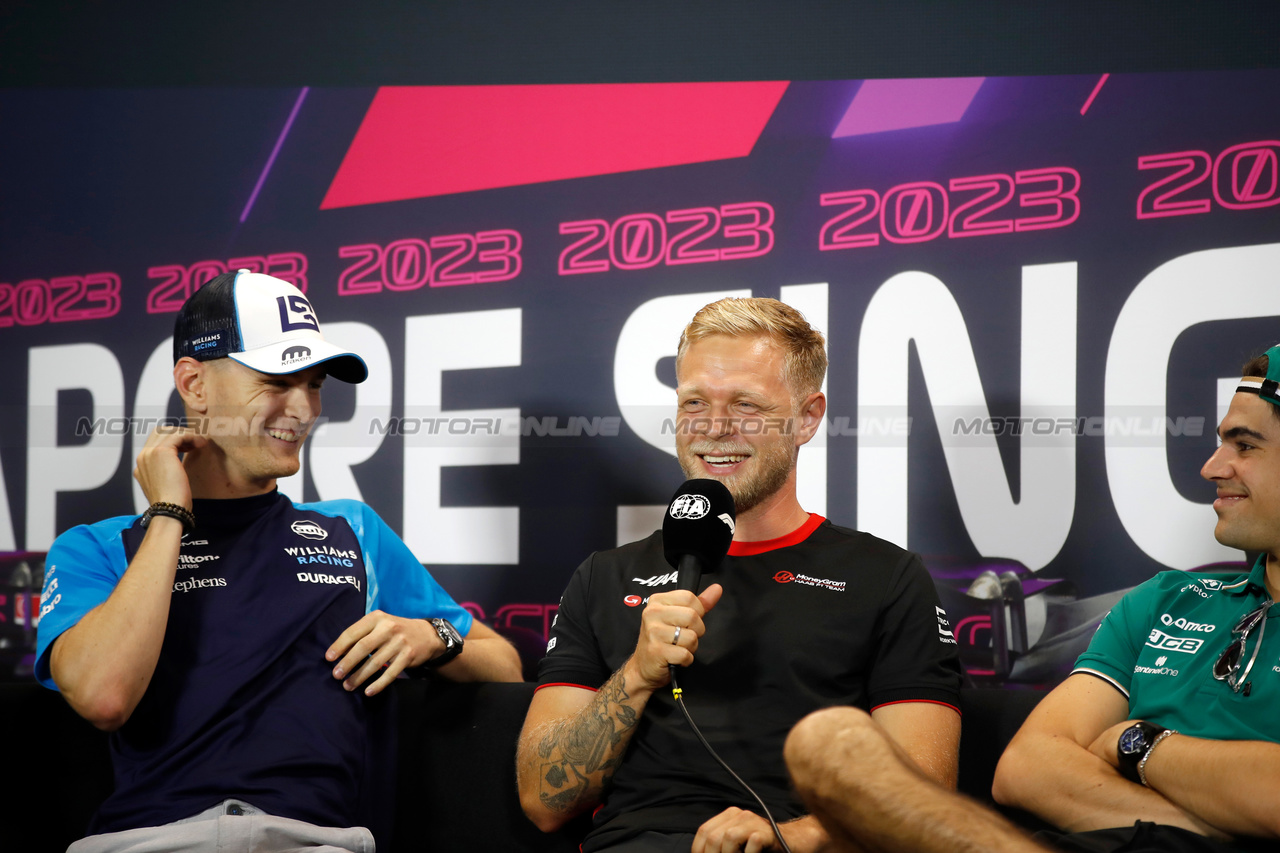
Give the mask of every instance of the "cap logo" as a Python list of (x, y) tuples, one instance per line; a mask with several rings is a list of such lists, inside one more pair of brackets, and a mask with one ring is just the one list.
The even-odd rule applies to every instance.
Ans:
[(688, 520), (698, 519), (706, 516), (710, 509), (710, 501), (704, 496), (696, 494), (685, 494), (677, 497), (670, 506), (669, 513), (673, 519)]
[(216, 348), (221, 344), (224, 332), (220, 330), (191, 339), (190, 343), (191, 351), (197, 353), (207, 350)]
[(311, 349), (305, 346), (299, 345), (295, 345), (284, 350), (281, 355), (281, 364), (286, 366), (293, 362), (301, 362), (311, 359)]
[(186, 340), (183, 352), (192, 357), (202, 360), (206, 360), (225, 356), (231, 348), (231, 337), (225, 329), (218, 329), (199, 334)]
[(303, 297), (299, 295), (280, 296), (276, 299), (279, 311), (279, 315), (282, 333), (302, 330), (320, 331), (310, 303)]

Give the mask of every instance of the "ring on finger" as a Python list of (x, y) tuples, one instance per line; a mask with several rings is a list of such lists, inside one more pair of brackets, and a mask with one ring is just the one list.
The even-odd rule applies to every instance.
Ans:
[(672, 642), (674, 644), (678, 644), (681, 634), (682, 629), (680, 626), (676, 626), (674, 632), (674, 636)]

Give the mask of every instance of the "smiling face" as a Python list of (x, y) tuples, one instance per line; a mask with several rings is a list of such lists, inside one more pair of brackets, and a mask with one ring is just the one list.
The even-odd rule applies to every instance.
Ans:
[(1272, 404), (1251, 393), (1235, 393), (1227, 414), (1219, 428), (1222, 444), (1202, 468), (1201, 475), (1216, 484), (1218, 496), (1213, 505), (1218, 517), (1214, 535), (1221, 544), (1245, 550), (1266, 552), (1274, 558), (1280, 557), (1280, 419), (1276, 419)]
[(299, 454), (302, 443), (321, 411), (320, 393), (325, 377), (324, 367), (320, 366), (285, 375), (264, 374), (246, 367), (229, 358), (205, 363), (204, 396), (207, 435), (222, 453), (224, 472), (229, 484), (253, 492), (270, 491), (277, 479), (295, 474), (300, 468)]
[(785, 488), (795, 491), (795, 465), (799, 445), (808, 440), (809, 433), (801, 427), (789, 388), (784, 379), (784, 357), (782, 351), (766, 337), (741, 338), (715, 334), (691, 344), (678, 365), (678, 410), (676, 446), (679, 460), (687, 478), (713, 478), (721, 481), (733, 494), (738, 514), (745, 513)]

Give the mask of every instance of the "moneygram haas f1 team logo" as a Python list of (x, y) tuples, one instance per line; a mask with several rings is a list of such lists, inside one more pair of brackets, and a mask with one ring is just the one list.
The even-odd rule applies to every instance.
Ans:
[(297, 520), (290, 525), (293, 532), (302, 537), (314, 540), (323, 540), (327, 538), (329, 532), (313, 521), (305, 520)]

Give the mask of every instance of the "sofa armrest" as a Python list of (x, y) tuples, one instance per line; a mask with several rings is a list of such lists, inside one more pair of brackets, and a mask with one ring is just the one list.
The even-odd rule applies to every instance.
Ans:
[(576, 853), (591, 823), (585, 814), (557, 832), (543, 834), (522, 814), (515, 782), (515, 753), (517, 740), (536, 685), (529, 683), (454, 683), (439, 679), (397, 681), (397, 810), (390, 848), (395, 853), (499, 850), (505, 853)]
[(24, 836), (33, 843), (23, 848), (32, 851), (63, 851), (73, 841), (83, 837), (94, 812), (113, 786), (107, 736), (77, 715), (57, 693), (31, 681), (0, 684), (0, 731), (6, 732), (6, 801), (13, 819), (38, 832)]
[(993, 808), (1018, 825), (1030, 831), (1054, 828), (1026, 811), (999, 806), (992, 798), (991, 790), (996, 766), (1004, 750), (1030, 713), (1048, 691), (1035, 689), (999, 688), (963, 688), (961, 698), (963, 716), (958, 791)]

